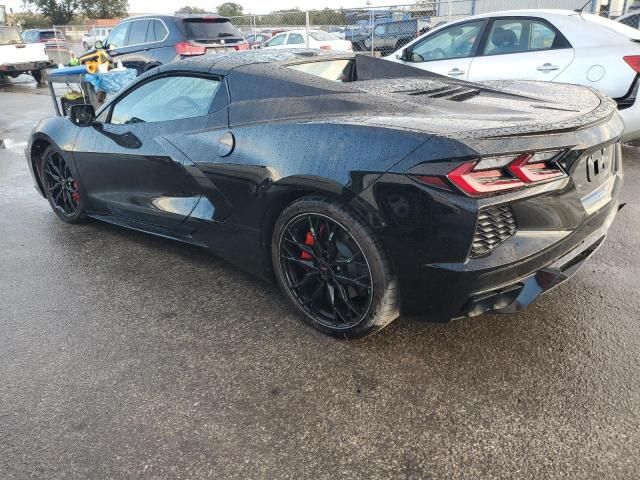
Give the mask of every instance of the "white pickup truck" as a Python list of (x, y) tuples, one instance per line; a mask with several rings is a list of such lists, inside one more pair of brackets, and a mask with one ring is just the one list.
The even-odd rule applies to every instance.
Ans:
[(30, 73), (38, 83), (42, 84), (45, 80), (45, 72), (52, 64), (45, 51), (45, 43), (35, 43), (25, 44), (17, 28), (16, 27), (0, 26), (0, 77), (9, 76), (14, 78), (23, 73)]

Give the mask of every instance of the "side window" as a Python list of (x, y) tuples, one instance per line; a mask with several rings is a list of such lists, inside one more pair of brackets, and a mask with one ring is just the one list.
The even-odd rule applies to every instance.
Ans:
[(385, 32), (385, 26), (383, 25), (379, 25), (374, 28), (374, 35), (383, 35)]
[(292, 33), (288, 35), (287, 44), (303, 44), (305, 43), (304, 38), (302, 35), (296, 33)]
[(220, 85), (220, 81), (216, 79), (191, 76), (168, 76), (147, 82), (134, 90), (116, 103), (112, 110), (110, 124), (126, 124), (148, 122), (158, 122), (198, 117), (207, 114), (215, 93)]
[(136, 20), (131, 22), (131, 25), (127, 41), (127, 45), (137, 45), (142, 44), (146, 42), (146, 36), (150, 21), (148, 20)]
[(544, 22), (533, 19), (499, 19), (494, 21), (483, 52), (484, 55), (491, 55), (515, 53), (519, 53), (568, 47), (566, 40), (555, 30), (550, 26)]
[(412, 50), (412, 61), (417, 62), (450, 59), (468, 57), (473, 54), (474, 47), (478, 40), (484, 24), (484, 20), (480, 20), (457, 25), (446, 28), (430, 36), (415, 44)]
[(151, 29), (152, 27), (154, 31), (155, 41), (158, 42), (163, 41), (167, 36), (168, 35), (168, 31), (162, 21), (158, 20), (153, 20), (153, 23)]
[(264, 45), (268, 47), (277, 46), (283, 45), (285, 40), (286, 34), (279, 34), (269, 40), (269, 41)]
[(117, 48), (124, 46), (127, 34), (129, 27), (132, 22), (126, 22), (116, 26), (110, 33), (106, 42), (106, 45)]

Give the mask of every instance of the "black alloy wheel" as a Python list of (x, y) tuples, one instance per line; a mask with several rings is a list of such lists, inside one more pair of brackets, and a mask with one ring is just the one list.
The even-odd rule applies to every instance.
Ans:
[(60, 151), (54, 147), (49, 147), (43, 155), (42, 172), (43, 186), (48, 200), (53, 210), (60, 218), (69, 223), (76, 223), (84, 219), (85, 215), (77, 183)]
[[(372, 233), (344, 207), (315, 198), (296, 202), (285, 211), (276, 225), (272, 254), (279, 284), (296, 307), (304, 313), (306, 321), (321, 331), (340, 337), (355, 337), (367, 335), (382, 328), (398, 315), (395, 279), (380, 247), (372, 237)], [(312, 208), (297, 212), (306, 205)]]

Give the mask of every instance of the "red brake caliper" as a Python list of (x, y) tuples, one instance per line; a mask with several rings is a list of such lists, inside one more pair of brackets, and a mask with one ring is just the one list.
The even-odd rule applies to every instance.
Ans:
[[(309, 246), (313, 246), (314, 244), (314, 238), (311, 232), (312, 231), (308, 231), (306, 235), (306, 237), (304, 243)], [(307, 260), (312, 259), (312, 256), (308, 253), (304, 251), (302, 251), (301, 256), (301, 258)]]
[(74, 190), (76, 191), (72, 192), (72, 197), (75, 202), (79, 202), (80, 198), (80, 196), (78, 192), (78, 186), (75, 180), (73, 182)]

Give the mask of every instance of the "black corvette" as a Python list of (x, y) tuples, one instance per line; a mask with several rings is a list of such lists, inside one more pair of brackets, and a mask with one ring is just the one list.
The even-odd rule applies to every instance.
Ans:
[(205, 56), (162, 66), (143, 75), (95, 114), (91, 106), (73, 106), (69, 118), (47, 118), (34, 129), (26, 153), (38, 189), (61, 219), (72, 224), (89, 217), (209, 248), (214, 253), (265, 279), (274, 279), (308, 323), (323, 332), (342, 337), (364, 336), (382, 328), (403, 312), (440, 321), (492, 311), (513, 312), (523, 309), (539, 295), (568, 278), (601, 244), (619, 208), (618, 195), (622, 181), (620, 138), (624, 127), (612, 101), (585, 87), (529, 82), (467, 83), (367, 56), (339, 56), (304, 51), (252, 52)]

